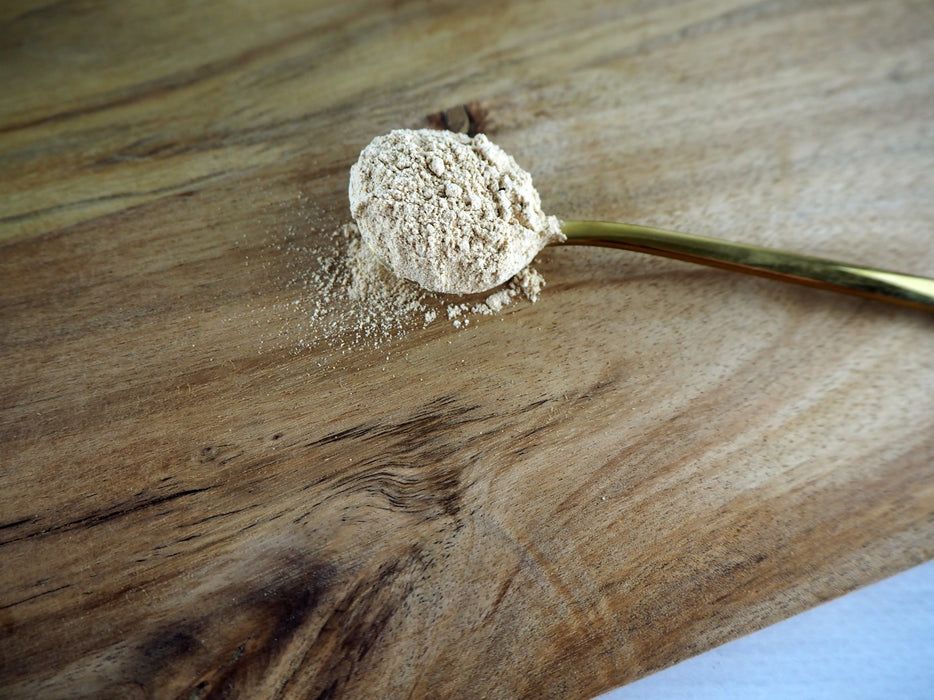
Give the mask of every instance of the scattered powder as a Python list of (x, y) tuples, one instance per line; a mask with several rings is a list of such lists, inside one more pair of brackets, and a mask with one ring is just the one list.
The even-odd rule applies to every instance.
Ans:
[(492, 314), (500, 312), (503, 308), (509, 304), (512, 299), (513, 294), (511, 289), (507, 289), (495, 293), (486, 298), (485, 304)]
[(545, 285), (545, 281), (542, 275), (537, 271), (530, 267), (526, 267), (517, 274), (513, 281), (516, 288), (530, 301), (534, 303), (538, 300), (542, 289)]
[(349, 192), (351, 212), (367, 245), (399, 276), (414, 281), (427, 290), (450, 294), (467, 294), (488, 291), (519, 274), (545, 245), (563, 240), (558, 219), (544, 214), (530, 175), (507, 154), (482, 134), (472, 137), (456, 132), (424, 130), (396, 130), (373, 140), (361, 153), (350, 173)]
[[(452, 321), (456, 329), (470, 326), (466, 314), (493, 315), (500, 313), (519, 298), (532, 301), (544, 282), (539, 274), (530, 268), (481, 301), (465, 302), (463, 298), (429, 292), (410, 281), (399, 278), (386, 268), (362, 240), (356, 227), (353, 223), (341, 225), (329, 235), (317, 237), (318, 244), (314, 246), (301, 245), (294, 240), (279, 247), (288, 254), (288, 264), (293, 273), (286, 286), (301, 291), (301, 297), (292, 301), (303, 319), (297, 331), (299, 348), (322, 343), (343, 353), (366, 347), (380, 347), (416, 328), (424, 328), (442, 317)], [(521, 280), (537, 280), (531, 285)]]
[(523, 297), (533, 303), (537, 301), (542, 288), (545, 284), (544, 278), (537, 271), (530, 267), (526, 267), (510, 281), (506, 287), (488, 296), (483, 302), (476, 304), (459, 303), (461, 304), (448, 303), (447, 308), (448, 319), (454, 319), (469, 312), (476, 314), (491, 315), (499, 313), (510, 304), (519, 296)]
[(322, 342), (347, 350), (367, 346), (378, 347), (414, 328), (427, 326), (437, 318), (440, 302), (432, 295), (411, 282), (397, 277), (384, 267), (361, 239), (354, 224), (344, 224), (334, 231), (320, 248), (309, 248), (292, 245), (289, 251), (293, 266), (301, 272), (293, 278), (291, 285), (302, 287), (304, 297), (301, 301), (307, 325), (302, 332), (302, 346)]

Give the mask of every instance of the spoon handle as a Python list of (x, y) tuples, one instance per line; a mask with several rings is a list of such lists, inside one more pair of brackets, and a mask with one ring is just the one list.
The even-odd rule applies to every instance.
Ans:
[(630, 224), (592, 221), (564, 221), (561, 228), (567, 237), (565, 244), (605, 246), (672, 258), (680, 260), (868, 298), (895, 304), (934, 311), (934, 279), (750, 245)]

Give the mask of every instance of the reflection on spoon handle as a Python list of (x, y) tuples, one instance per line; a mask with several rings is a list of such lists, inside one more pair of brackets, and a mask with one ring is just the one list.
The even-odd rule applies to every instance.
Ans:
[(592, 221), (564, 221), (561, 228), (567, 237), (566, 244), (611, 247), (666, 257), (838, 292), (870, 298), (890, 303), (934, 311), (934, 279), (840, 262), (762, 247), (629, 224)]

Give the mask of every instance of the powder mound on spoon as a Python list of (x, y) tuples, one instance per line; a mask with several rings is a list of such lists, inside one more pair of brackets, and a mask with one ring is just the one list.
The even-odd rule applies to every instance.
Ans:
[(451, 131), (420, 130), (396, 130), (374, 139), (362, 152), (350, 172), (349, 195), (351, 211), (364, 241), (396, 275), (415, 282), (430, 291), (452, 294), (467, 294), (488, 291), (521, 273), (544, 246), (564, 239), (558, 218), (544, 214), (530, 174), (519, 167), (513, 158), (481, 134), (471, 137)]

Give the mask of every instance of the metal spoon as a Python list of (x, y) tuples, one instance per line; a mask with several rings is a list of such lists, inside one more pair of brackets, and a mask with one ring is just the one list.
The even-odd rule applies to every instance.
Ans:
[(667, 257), (685, 261), (778, 280), (930, 311), (934, 311), (934, 279), (740, 243), (629, 224), (592, 221), (563, 221), (562, 226), (567, 245), (592, 245), (617, 248)]

